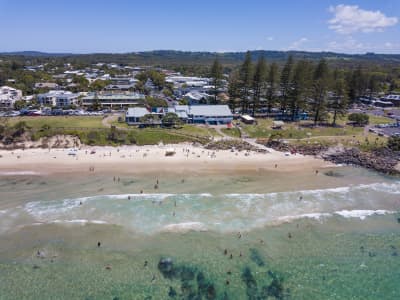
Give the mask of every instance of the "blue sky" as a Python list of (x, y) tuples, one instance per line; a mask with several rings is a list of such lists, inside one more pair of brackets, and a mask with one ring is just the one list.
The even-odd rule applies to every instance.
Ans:
[(191, 1), (177, 0), (112, 0), (0, 0), (0, 20), (1, 36), (0, 51), (39, 50), (37, 51), (82, 53), (97, 52), (126, 52), (165, 49), (203, 51), (242, 51), (250, 49), (328, 51), (351, 53), (375, 52), (380, 53), (400, 53), (400, 0), (369, 0), (347, 1), (309, 0), (281, 0), (277, 1), (259, 0), (196, 0)]

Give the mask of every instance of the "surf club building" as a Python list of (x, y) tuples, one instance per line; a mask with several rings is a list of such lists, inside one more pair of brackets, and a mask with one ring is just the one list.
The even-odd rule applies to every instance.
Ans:
[[(184, 123), (195, 124), (219, 125), (230, 124), (233, 119), (233, 115), (231, 111), (227, 105), (195, 105), (191, 106), (187, 105), (176, 105), (176, 106), (167, 108), (162, 110), (162, 114), (169, 113), (175, 113)], [(126, 113), (126, 122), (130, 125), (140, 125), (140, 120), (144, 115), (149, 114), (155, 114), (155, 112), (143, 107), (133, 107), (128, 109)], [(156, 115), (160, 115), (160, 111), (157, 111)]]

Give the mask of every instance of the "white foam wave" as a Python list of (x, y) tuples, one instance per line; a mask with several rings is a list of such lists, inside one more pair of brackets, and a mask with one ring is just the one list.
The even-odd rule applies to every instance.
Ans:
[(308, 218), (317, 220), (321, 220), (323, 218), (330, 217), (333, 215), (330, 213), (308, 213), (306, 214), (294, 215), (286, 216), (282, 216), (277, 218), (278, 221), (289, 222), (295, 220)]
[(205, 231), (207, 230), (206, 225), (200, 222), (182, 222), (184, 223), (179, 223), (171, 224), (164, 226), (161, 231), (175, 232), (179, 232), (198, 231)]
[(70, 224), (83, 224), (81, 225), (90, 224), (108, 224), (108, 222), (99, 220), (95, 220), (79, 219), (75, 219), (73, 220), (55, 220), (51, 222), (47, 222), (49, 223), (53, 223)]
[(0, 176), (18, 176), (35, 175), (40, 175), (41, 173), (33, 171), (2, 171), (1, 173), (0, 171)]
[(346, 218), (358, 218), (362, 220), (364, 220), (366, 217), (376, 215), (381, 215), (397, 213), (395, 211), (381, 210), (343, 210), (341, 211), (336, 211), (335, 214), (339, 215)]

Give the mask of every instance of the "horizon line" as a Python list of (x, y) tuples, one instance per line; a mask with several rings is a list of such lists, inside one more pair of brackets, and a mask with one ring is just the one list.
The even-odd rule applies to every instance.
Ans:
[(79, 52), (57, 51), (30, 50), (0, 51), (0, 55), (9, 54), (27, 53), (30, 52), (45, 54), (54, 55), (82, 55), (105, 54), (133, 54), (138, 53), (170, 51), (177, 52), (202, 53), (222, 54), (233, 53), (246, 53), (247, 51), (254, 52), (284, 52), (288, 53), (293, 52), (318, 53), (329, 53), (343, 55), (365, 55), (369, 54), (380, 55), (400, 55), (400, 53), (385, 53), (369, 51), (363, 52), (338, 52), (327, 50), (297, 50), (293, 49), (287, 50), (274, 50), (260, 49), (238, 50), (219, 51), (201, 50), (188, 50), (166, 49), (155, 49), (151, 50), (124, 51), (120, 52), (108, 51)]

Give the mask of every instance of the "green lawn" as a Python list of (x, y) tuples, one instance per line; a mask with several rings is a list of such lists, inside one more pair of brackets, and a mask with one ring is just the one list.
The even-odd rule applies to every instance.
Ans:
[[(384, 124), (393, 123), (394, 121), (393, 119), (383, 116), (377, 116), (370, 114), (369, 115), (369, 124), (373, 125), (380, 124)], [(337, 119), (336, 123), (339, 125), (345, 125), (348, 121), (348, 114), (347, 114), (342, 117), (339, 116)], [(329, 113), (327, 122), (330, 123), (333, 121), (333, 117), (331, 113), (330, 115)]]
[(177, 129), (178, 132), (191, 135), (202, 137), (209, 137), (218, 136), (219, 134), (213, 128), (209, 128), (201, 126), (186, 124), (181, 127), (182, 128)]
[(369, 115), (369, 124), (373, 125), (382, 124), (386, 124), (395, 123), (395, 120), (392, 119), (387, 117), (381, 116)]
[(241, 136), (240, 130), (238, 128), (232, 127), (234, 128), (225, 128), (221, 129), (222, 132), (227, 135), (230, 136), (238, 138), (242, 137)]
[(361, 135), (351, 136), (337, 136), (339, 137), (325, 136), (313, 137), (308, 139), (296, 140), (290, 140), (289, 143), (294, 144), (318, 144), (330, 146), (337, 145), (342, 145), (345, 147), (357, 147), (362, 150), (367, 151), (375, 149), (386, 145), (387, 141), (387, 137), (381, 137), (376, 135), (372, 133), (369, 133), (365, 136)]
[(12, 126), (21, 121), (27, 122), (27, 125), (33, 129), (40, 129), (44, 124), (48, 125), (52, 128), (56, 128), (60, 127), (67, 128), (103, 128), (102, 121), (103, 116), (38, 116), (34, 117), (25, 116), (21, 117), (8, 118), (8, 124)]

